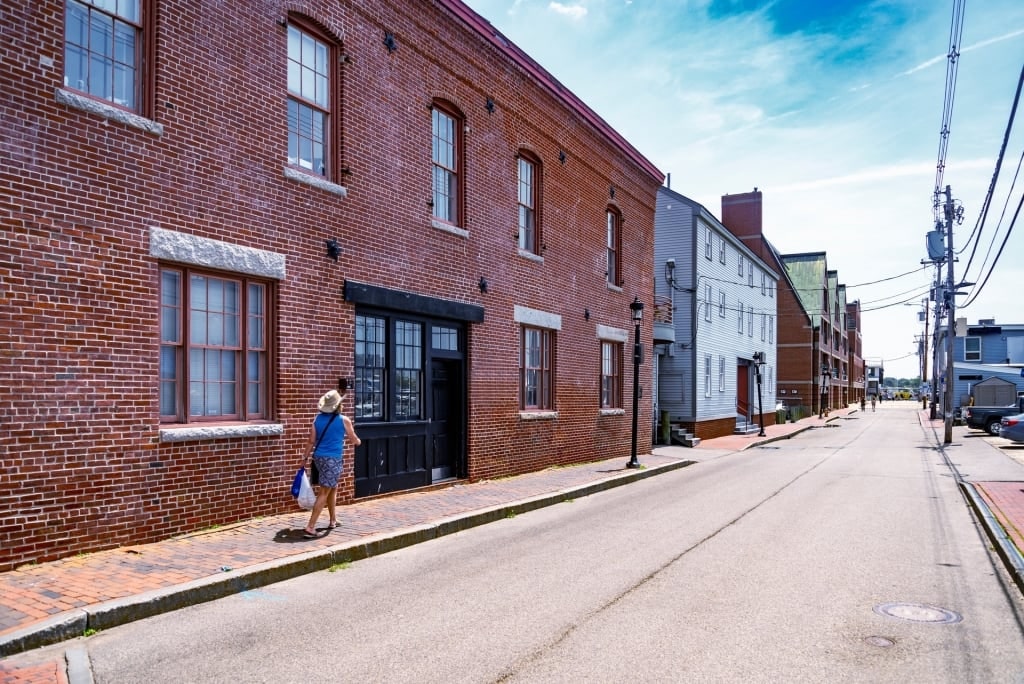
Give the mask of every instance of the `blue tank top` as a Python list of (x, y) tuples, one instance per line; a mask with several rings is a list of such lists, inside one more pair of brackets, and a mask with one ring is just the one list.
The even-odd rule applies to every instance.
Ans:
[[(340, 414), (332, 419), (332, 414), (319, 412), (314, 421), (314, 426), (316, 434), (315, 440), (319, 440), (319, 444), (313, 455), (323, 458), (330, 458), (341, 459), (346, 435), (343, 419)], [(327, 433), (323, 434), (326, 427)]]

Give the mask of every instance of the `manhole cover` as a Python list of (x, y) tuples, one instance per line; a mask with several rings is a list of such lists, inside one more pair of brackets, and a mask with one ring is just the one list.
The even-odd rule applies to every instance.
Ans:
[(895, 641), (889, 638), (881, 636), (871, 636), (864, 639), (865, 642), (870, 645), (883, 648), (888, 648), (895, 645)]
[(885, 603), (875, 607), (873, 611), (880, 615), (910, 621), (937, 624), (951, 624), (961, 622), (962, 616), (950, 610), (924, 604), (906, 603)]

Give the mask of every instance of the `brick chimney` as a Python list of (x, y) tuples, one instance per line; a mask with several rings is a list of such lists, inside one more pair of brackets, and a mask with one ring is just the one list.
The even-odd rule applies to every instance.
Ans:
[(721, 196), (722, 210), (721, 222), (726, 228), (756, 254), (765, 259), (762, 237), (762, 193), (755, 187), (753, 192)]

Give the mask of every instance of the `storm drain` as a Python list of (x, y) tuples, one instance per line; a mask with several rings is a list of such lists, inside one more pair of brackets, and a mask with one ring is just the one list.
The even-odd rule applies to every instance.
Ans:
[(941, 608), (923, 604), (894, 602), (881, 604), (874, 608), (874, 612), (880, 615), (908, 621), (935, 624), (952, 624), (962, 622), (962, 616), (955, 612)]

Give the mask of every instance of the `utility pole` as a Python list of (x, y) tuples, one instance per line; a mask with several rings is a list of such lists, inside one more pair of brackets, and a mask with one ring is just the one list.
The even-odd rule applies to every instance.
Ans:
[(940, 323), (943, 310), (943, 304), (944, 298), (940, 297), (941, 289), (941, 264), (937, 264), (934, 285), (932, 291), (932, 299), (935, 303), (934, 310), (935, 319), (934, 324), (934, 336), (932, 350), (934, 356), (933, 360), (932, 393), (929, 418), (935, 421), (937, 412), (938, 394), (939, 345)]
[(953, 229), (954, 209), (951, 194), (951, 189), (948, 184), (945, 189), (945, 201), (944, 212), (946, 223), (946, 245), (947, 275), (944, 295), (947, 300), (947, 342), (946, 352), (947, 360), (945, 372), (946, 382), (944, 408), (944, 444), (952, 443), (954, 358), (953, 351), (955, 308), (954, 268)]
[[(921, 384), (924, 385), (928, 383), (928, 357), (929, 345), (928, 341), (929, 323), (929, 298), (925, 297), (923, 301), (924, 307), (924, 335), (922, 339), (922, 367)], [(926, 399), (923, 408), (928, 404)]]

